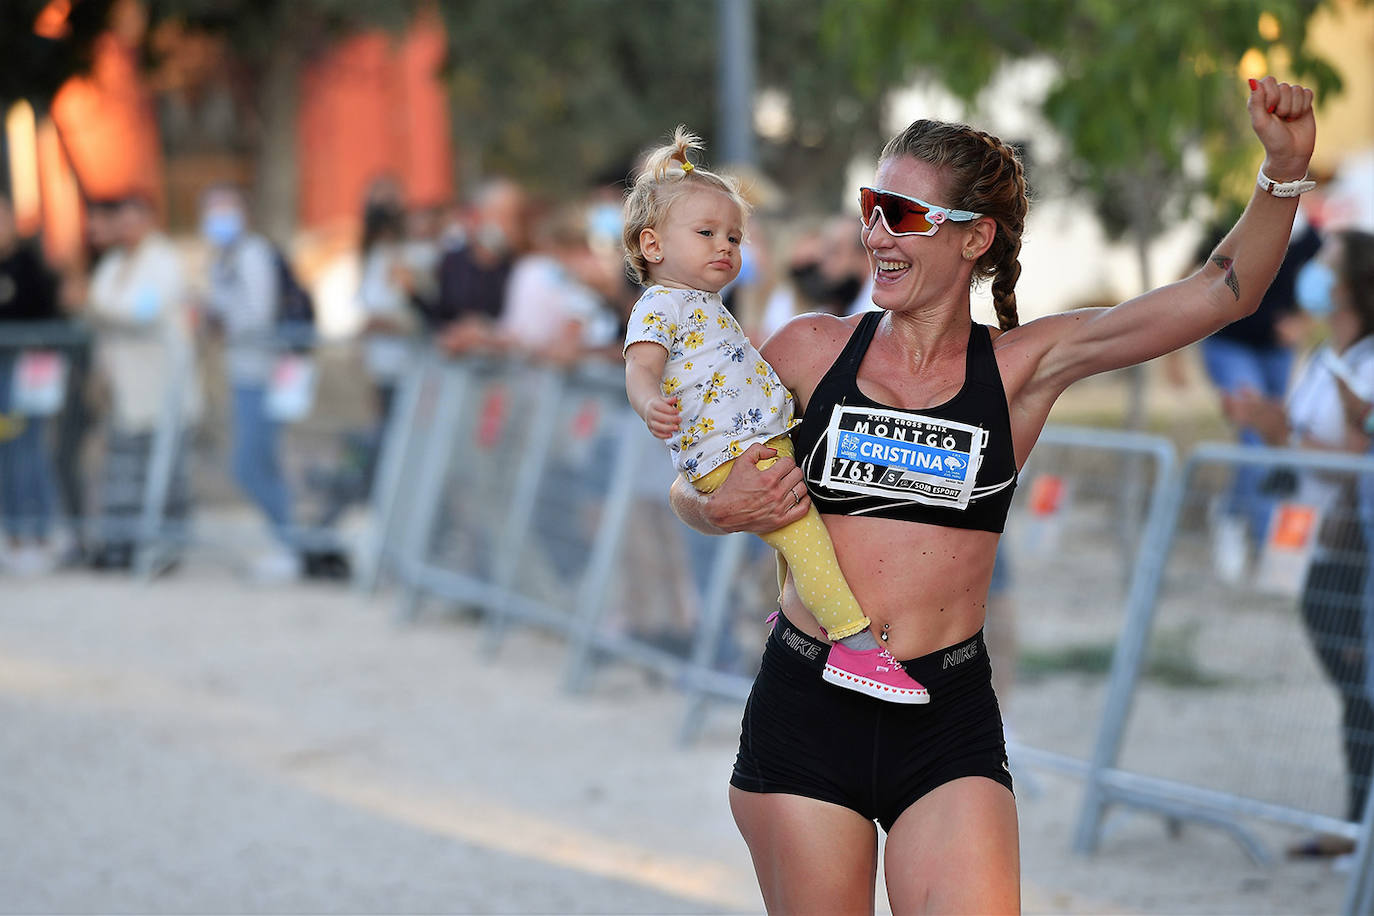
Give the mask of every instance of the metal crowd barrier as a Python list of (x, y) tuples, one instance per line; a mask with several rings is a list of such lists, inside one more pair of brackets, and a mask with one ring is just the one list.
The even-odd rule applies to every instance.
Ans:
[[(15, 507), (0, 505), (8, 528), (62, 531), (70, 551), (125, 551), (123, 565), (147, 577), (169, 564), (173, 545), (186, 537), (186, 481), (185, 448), (187, 425), (182, 400), (194, 374), (194, 363), (182, 349), (168, 346), (168, 370), (152, 428), (133, 431), (116, 430), (92, 415), (84, 396), (92, 373), (96, 333), (81, 321), (0, 323), (0, 369), (6, 402), (0, 405), (0, 463), (10, 475), (19, 463), (56, 487), (57, 511), (39, 518), (18, 518)], [(93, 465), (85, 459), (87, 437), (102, 432), (103, 443)], [(92, 478), (96, 481), (93, 495), (86, 483)], [(9, 500), (16, 502), (21, 494), (9, 493)]]
[[(568, 370), (529, 366), (514, 361), (480, 359), (449, 363), (437, 369), (436, 405), (418, 436), (413, 428), (393, 428), (383, 453), (381, 508), (373, 527), (393, 534), (372, 541), (374, 558), (386, 554), (376, 546), (389, 540), (400, 545), (392, 558), (364, 562), (363, 569), (391, 567), (402, 584), (398, 618), (412, 620), (428, 597), (480, 613), (488, 626), (488, 645), (500, 644), (513, 624), (534, 625), (567, 638), (565, 682), (570, 691), (586, 689), (605, 660), (628, 662), (661, 677), (683, 682), (692, 668), (716, 662), (720, 657), (692, 644), (708, 631), (725, 640), (720, 628), (681, 618), (672, 627), (659, 620), (671, 606), (681, 615), (697, 611), (702, 580), (726, 581), (708, 570), (712, 556), (738, 548), (738, 540), (709, 538), (686, 531), (671, 515), (666, 494), (674, 476), (667, 453), (625, 404), (622, 368), (593, 362)], [(388, 460), (400, 464), (402, 451), (415, 452), (411, 514), (397, 511), (386, 489)], [(738, 665), (747, 652), (740, 649), (729, 662)]]
[[(1081, 727), (1105, 704), (1107, 662), (1132, 608), (1144, 601), (1150, 558), (1134, 548), (1138, 535), (1121, 533), (1123, 519), (1141, 520), (1147, 530), (1162, 523), (1165, 485), (1177, 467), (1176, 449), (1167, 439), (1142, 433), (1048, 425), (1021, 473), (998, 560), (1010, 566), (1004, 600), (990, 595), (986, 638), (994, 664), (1015, 665), (1011, 690), (998, 683), (1008, 732), (1008, 753), (1014, 770), (1035, 789), (1029, 769), (1045, 769), (1080, 777), (1089, 767), (1091, 733)], [(1016, 686), (1026, 681), (1048, 682), (1048, 689), (1025, 692)], [(1055, 713), (1070, 704), (1077, 712), (1070, 718)], [(1050, 707), (1040, 712), (1027, 712), (1031, 703)], [(1001, 614), (1013, 618), (1011, 635)]]
[[(1374, 715), (1340, 721), (1342, 700), (1368, 705), (1374, 676), (1354, 682), (1340, 670), (1323, 672), (1323, 660), (1338, 668), (1374, 656), (1359, 634), (1370, 607), (1367, 593), (1361, 612), (1351, 581), (1317, 589), (1305, 578), (1316, 562), (1369, 566), (1355, 501), (1339, 496), (1319, 518), (1304, 493), (1310, 483), (1338, 486), (1374, 473), (1374, 458), (1345, 454), (1211, 444), (1200, 446), (1160, 493), (1165, 509), (1147, 529), (1141, 548), (1141, 575), (1115, 655), (1075, 836), (1075, 850), (1088, 853), (1099, 847), (1109, 806), (1118, 805), (1154, 812), (1176, 824), (1191, 821), (1226, 830), (1259, 863), (1271, 861), (1265, 840), (1249, 822), (1262, 821), (1347, 837), (1358, 842), (1357, 860), (1347, 889), (1346, 913), (1370, 911), (1371, 805), (1354, 818), (1339, 811), (1347, 794), (1341, 731), (1357, 752), (1374, 756)], [(1226, 546), (1215, 540), (1217, 511), (1229, 474), (1240, 467), (1269, 471), (1267, 529), (1248, 575), (1219, 551)], [(1151, 668), (1174, 671), (1172, 679), (1148, 681), (1142, 675)]]
[[(203, 340), (193, 351), (164, 340), (167, 376), (158, 382), (156, 418), (148, 428), (121, 429), (87, 401), (90, 380), (102, 377), (93, 355), (106, 335), (115, 340), (129, 331), (90, 327), (79, 321), (0, 324), (0, 386), (16, 404), (0, 403), (0, 468), (8, 461), (10, 431), (41, 423), (43, 469), (56, 475), (61, 509), (54, 521), (81, 550), (79, 559), (149, 577), (173, 565), (189, 548), (204, 547), (216, 558), (233, 557), (239, 549), (267, 537), (267, 525), (254, 508), (244, 524), (246, 500), (229, 478), (229, 383), (221, 363), (221, 343)], [(311, 329), (280, 328), (262, 343), (274, 352), (274, 376), (268, 384), (269, 409), (280, 412), (280, 456), (295, 510), (293, 523), (282, 535), (307, 556), (334, 555), (342, 565), (335, 576), (344, 577), (351, 544), (341, 524), (352, 509), (367, 506), (370, 452), (376, 448), (371, 387), (358, 384), (356, 345), (317, 342)], [(186, 410), (188, 391), (197, 391), (198, 413)]]
[(395, 570), (398, 561), (399, 525), (414, 512), (415, 487), (408, 484), (416, 478), (427, 432), (432, 429), (442, 377), (443, 362), (435, 352), (427, 349), (418, 353), (411, 369), (401, 379), (392, 412), (386, 424), (378, 451), (374, 481), (369, 493), (369, 509), (367, 525), (354, 550), (354, 584), (368, 594), (375, 594), (382, 581)]

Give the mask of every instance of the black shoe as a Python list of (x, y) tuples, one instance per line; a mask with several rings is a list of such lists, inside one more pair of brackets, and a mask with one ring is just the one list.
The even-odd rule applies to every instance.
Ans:
[(91, 567), (98, 570), (117, 571), (124, 571), (132, 568), (134, 552), (132, 544), (123, 543), (111, 543), (102, 545), (95, 549), (90, 559)]
[(319, 550), (317, 551), (305, 551), (302, 555), (304, 572), (307, 578), (334, 580), (348, 580), (351, 576), (351, 564), (346, 554), (336, 550)]

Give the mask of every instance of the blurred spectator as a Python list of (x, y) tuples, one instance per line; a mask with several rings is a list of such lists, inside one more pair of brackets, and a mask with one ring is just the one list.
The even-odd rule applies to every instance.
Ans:
[[(8, 550), (0, 559), (6, 569), (21, 574), (38, 574), (52, 569), (58, 560), (49, 543), (57, 497), (47, 445), (45, 418), (17, 403), (21, 360), (40, 356), (9, 348), (0, 340), (0, 509)], [(9, 322), (51, 321), (60, 318), (55, 278), (49, 271), (35, 245), (18, 235), (11, 200), (0, 192), (0, 336)]]
[(855, 220), (849, 216), (835, 216), (826, 221), (822, 231), (819, 256), (814, 266), (798, 265), (800, 272), (794, 274), (804, 294), (817, 310), (840, 315), (846, 315), (873, 308), (871, 301), (869, 257)]
[(565, 366), (592, 351), (604, 351), (616, 343), (617, 322), (588, 283), (600, 280), (599, 262), (589, 245), (584, 215), (579, 208), (564, 208), (538, 220), (532, 233), (533, 250), (516, 260), (508, 282), (505, 304), (499, 318), (499, 330), (512, 346), (542, 360)]
[(861, 240), (857, 221), (851, 217), (835, 216), (827, 219), (822, 225), (804, 231), (793, 240), (787, 259), (787, 281), (775, 287), (765, 306), (760, 332), (765, 338), (796, 315), (815, 311), (844, 316), (870, 307), (868, 255)]
[[(87, 516), (86, 477), (83, 461), (87, 437), (95, 421), (95, 415), (88, 397), (93, 367), (93, 348), (89, 342), (66, 351), (69, 358), (66, 400), (56, 424), (54, 459), (63, 511), (71, 522), (72, 546), (66, 560), (77, 561), (87, 555), (89, 529), (82, 521)], [(60, 295), (64, 309), (78, 319), (88, 306), (90, 275), (86, 265), (95, 265), (106, 252), (117, 244), (117, 216), (121, 201), (94, 197), (85, 201), (85, 255), (80, 265), (73, 265), (64, 272)]]
[[(1229, 417), (1256, 430), (1266, 443), (1332, 451), (1368, 452), (1371, 442), (1370, 409), (1374, 396), (1374, 235), (1348, 230), (1333, 236), (1301, 271), (1294, 285), (1298, 303), (1316, 318), (1327, 321), (1330, 340), (1317, 349), (1295, 381), (1286, 405), (1248, 388), (1225, 400)], [(1374, 622), (1364, 612), (1364, 592), (1370, 564), (1369, 548), (1356, 507), (1356, 480), (1348, 476), (1310, 473), (1290, 482), (1294, 500), (1318, 508), (1321, 519), (1316, 548), (1304, 582), (1300, 601), (1303, 620), (1317, 656), (1341, 697), (1348, 786), (1347, 821), (1361, 821), (1374, 765), (1374, 698), (1369, 650)], [(1315, 837), (1290, 851), (1305, 855), (1336, 855), (1353, 851), (1353, 842), (1339, 837)]]
[(491, 346), (493, 325), (503, 308), (508, 278), (514, 261), (524, 247), (525, 195), (518, 186), (506, 180), (496, 180), (484, 186), (478, 194), (464, 243), (444, 254), (439, 267), (439, 299), (430, 321), (439, 328), (438, 342), (447, 352), (455, 354)]
[(418, 316), (410, 295), (418, 282), (406, 259), (406, 217), (399, 187), (392, 178), (383, 178), (373, 183), (365, 204), (359, 301), (365, 317), (363, 330), (365, 363), (373, 382), (378, 406), (379, 428), (383, 428), (389, 416), (396, 388), (413, 357), (413, 334), (418, 325)]
[[(125, 197), (113, 207), (111, 227), (114, 241), (97, 265), (90, 284), (88, 310), (97, 331), (96, 366), (108, 392), (107, 443), (101, 483), (102, 546), (93, 559), (98, 568), (124, 568), (132, 564), (136, 524), (142, 510), (155, 433), (161, 421), (177, 421), (186, 426), (199, 416), (201, 400), (194, 362), (186, 271), (179, 251), (158, 229), (152, 203), (144, 196)], [(189, 493), (184, 448), (178, 448), (165, 516), (184, 517)]]
[[(1224, 400), (1248, 389), (1268, 399), (1281, 399), (1289, 384), (1296, 348), (1306, 328), (1295, 301), (1294, 289), (1297, 272), (1320, 248), (1321, 240), (1300, 209), (1285, 257), (1275, 277), (1254, 313), (1223, 328), (1201, 342), (1202, 358), (1208, 377)], [(1256, 466), (1238, 468), (1216, 525), (1217, 566), (1234, 578), (1243, 572), (1248, 553), (1247, 542), (1263, 541), (1274, 499), (1260, 492), (1265, 469)], [(1254, 446), (1264, 443), (1259, 430), (1241, 424), (1237, 430), (1240, 442)], [(1195, 263), (1204, 264), (1223, 233), (1218, 231), (1208, 238), (1195, 257)], [(1228, 230), (1234, 220), (1226, 219), (1223, 223)]]
[(401, 260), (404, 270), (399, 277), (409, 296), (412, 305), (420, 315), (432, 314), (438, 306), (438, 267), (443, 253), (442, 240), (442, 208), (425, 206), (408, 208), (405, 217), (405, 237), (402, 246)]
[(277, 549), (257, 559), (251, 571), (256, 581), (288, 581), (299, 576), (301, 560), (291, 538), (291, 495), (279, 460), (281, 424), (268, 411), (269, 387), (281, 350), (276, 335), (282, 285), (277, 250), (271, 241), (248, 228), (246, 202), (237, 187), (217, 186), (207, 191), (202, 199), (201, 233), (212, 248), (208, 282), (208, 312), (225, 337), (225, 363), (231, 395), (232, 474), (238, 485), (266, 516), (277, 542)]

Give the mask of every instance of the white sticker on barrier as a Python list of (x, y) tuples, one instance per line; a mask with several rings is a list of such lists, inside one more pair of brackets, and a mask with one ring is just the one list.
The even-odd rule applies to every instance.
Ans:
[(271, 376), (266, 403), (267, 415), (278, 422), (296, 422), (308, 416), (314, 404), (317, 375), (314, 359), (298, 354), (289, 354), (278, 359)]
[(22, 351), (14, 366), (12, 384), (12, 412), (28, 416), (49, 416), (57, 413), (65, 402), (68, 371), (68, 362), (60, 352), (43, 350)]

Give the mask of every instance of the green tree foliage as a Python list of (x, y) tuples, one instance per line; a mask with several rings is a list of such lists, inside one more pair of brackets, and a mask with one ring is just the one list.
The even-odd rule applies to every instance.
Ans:
[[(1340, 76), (1330, 64), (1305, 47), (1307, 23), (1320, 4), (1314, 0), (1163, 0), (1146, 4), (1101, 0), (966, 0), (957, 4), (938, 0), (830, 0), (826, 22), (831, 45), (864, 48), (852, 57), (858, 82), (880, 82), (919, 76), (935, 77), (964, 100), (973, 101), (1006, 60), (1052, 60), (1056, 73), (1041, 112), (1063, 141), (1064, 155), (1054, 171), (1093, 199), (1111, 235), (1129, 230), (1148, 239), (1159, 231), (1172, 203), (1176, 207), (1199, 189), (1217, 197), (1228, 190), (1227, 177), (1252, 166), (1255, 148), (1243, 103), (1247, 90), (1236, 71), (1241, 57), (1253, 47), (1312, 85), (1320, 97), (1340, 88)], [(1190, 151), (1206, 152), (1206, 167), (1198, 175), (1185, 166)], [(1271, 17), (1278, 34), (1261, 35), (1261, 15)], [(1248, 196), (1248, 180), (1237, 186)]]
[[(686, 123), (706, 138), (710, 161), (716, 122), (717, 37), (716, 4), (707, 0), (693, 2), (581, 0), (550, 4), (541, 0), (442, 0), (450, 35), (450, 73), (457, 133), (471, 174), (507, 174), (551, 192), (576, 190), (596, 181), (624, 178), (638, 153), (666, 137), (678, 123)], [(760, 91), (777, 91), (786, 101), (789, 129), (759, 142), (760, 165), (795, 195), (830, 205), (836, 198), (845, 165), (859, 145), (871, 146), (879, 135), (883, 84), (857, 85), (851, 60), (827, 45), (819, 27), (826, 0), (754, 0), (757, 43), (756, 85)]]

